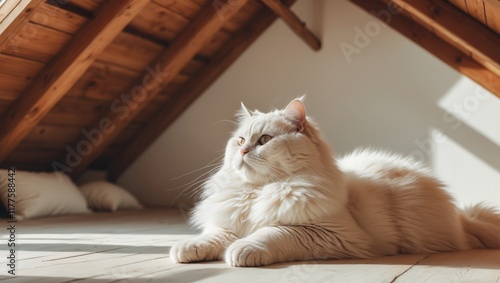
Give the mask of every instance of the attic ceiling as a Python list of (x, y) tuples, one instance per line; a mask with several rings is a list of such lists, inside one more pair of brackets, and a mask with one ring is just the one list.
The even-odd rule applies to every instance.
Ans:
[[(0, 139), (0, 167), (14, 166), (20, 169), (35, 170), (62, 170), (76, 178), (88, 168), (107, 170), (111, 179), (116, 178), (201, 94), (265, 31), (278, 16), (313, 50), (319, 50), (321, 42), (289, 8), (294, 0), (80, 0), (7, 0), (0, 11)], [(500, 2), (493, 0), (414, 1), (406, 0), (349, 0), (367, 11), (394, 11), (388, 24), (451, 66), (500, 96)], [(374, 13), (386, 21), (383, 13)], [(388, 9), (397, 5), (398, 10)], [(5, 12), (8, 6), (11, 12)]]

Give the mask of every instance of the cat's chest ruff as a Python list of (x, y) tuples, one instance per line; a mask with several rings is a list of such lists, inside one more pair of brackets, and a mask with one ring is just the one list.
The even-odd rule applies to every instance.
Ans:
[(216, 219), (216, 223), (224, 228), (231, 230), (241, 235), (245, 235), (251, 232), (254, 225), (250, 220), (250, 215), (251, 211), (259, 192), (253, 188), (246, 188), (239, 191), (231, 196), (227, 195), (223, 197), (214, 197), (218, 200), (213, 203), (216, 208), (213, 212), (214, 219)]
[(258, 190), (254, 188), (245, 188), (241, 193), (241, 194), (232, 200), (234, 201), (236, 207), (240, 208), (240, 212), (243, 213), (247, 213), (250, 208), (251, 208), (259, 194)]
[(259, 190), (256, 188), (245, 188), (242, 193), (242, 199), (248, 200), (253, 199), (258, 195)]

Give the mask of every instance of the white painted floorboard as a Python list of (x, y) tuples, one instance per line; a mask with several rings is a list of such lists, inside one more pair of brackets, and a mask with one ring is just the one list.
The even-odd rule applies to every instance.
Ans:
[[(6, 228), (2, 228), (0, 250), (1, 282), (45, 282), (49, 283), (68, 282), (220, 282), (273, 282), (440, 282), (487, 282), (500, 283), (500, 250), (475, 250), (463, 252), (428, 255), (408, 255), (362, 260), (336, 260), (284, 263), (262, 268), (234, 268), (219, 262), (188, 264), (173, 264), (168, 257), (168, 252), (171, 245), (181, 239), (196, 233), (186, 225), (180, 211), (173, 209), (150, 209), (139, 212), (95, 213), (90, 215), (68, 216), (30, 220), (17, 223), (17, 276), (7, 275), (6, 257), (8, 253)], [(6, 219), (0, 219), (7, 228)]]

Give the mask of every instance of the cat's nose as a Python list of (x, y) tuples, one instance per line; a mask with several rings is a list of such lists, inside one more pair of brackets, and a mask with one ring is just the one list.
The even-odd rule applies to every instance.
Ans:
[(247, 148), (243, 148), (245, 149), (241, 149), (241, 151), (240, 151), (242, 156), (246, 155), (249, 151), (249, 149)]

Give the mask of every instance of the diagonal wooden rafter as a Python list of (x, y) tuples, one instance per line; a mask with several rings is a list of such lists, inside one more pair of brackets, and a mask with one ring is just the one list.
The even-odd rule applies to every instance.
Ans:
[[(225, 22), (238, 12), (250, 0), (241, 0), (237, 1), (229, 0), (219, 0), (206, 5), (199, 14), (169, 47), (155, 61), (155, 65), (146, 69), (129, 93), (124, 94), (112, 104), (110, 110), (88, 131), (99, 130), (99, 141), (89, 144), (88, 134), (83, 133), (75, 142), (71, 149), (81, 149), (84, 144), (88, 144), (75, 159), (69, 150), (61, 157), (60, 162), (55, 162), (51, 165), (55, 170), (64, 171), (76, 178), (86, 170), (91, 163), (99, 156), (146, 105), (171, 81), (172, 81), (181, 70), (212, 38), (215, 33), (221, 29)], [(127, 104), (121, 104), (124, 95), (128, 100)]]
[(395, 10), (389, 7), (383, 0), (349, 0), (363, 9), (377, 17), (402, 34), (419, 45), (450, 66), (475, 81), (500, 98), (500, 76), (478, 63), (461, 50), (452, 45), (413, 20), (401, 13), (390, 13)]
[(289, 6), (285, 5), (281, 0), (261, 0), (267, 6), (279, 16), (280, 16), (285, 23), (307, 44), (314, 50), (317, 51), (321, 48), (321, 43), (319, 39), (312, 33), (294, 12), (290, 10)]
[[(128, 144), (126, 148), (117, 155), (108, 166), (108, 178), (115, 181), (140, 155), (157, 138), (212, 84), (278, 17), (272, 11), (264, 11), (256, 16), (241, 32), (220, 50), (216, 54), (211, 60), (190, 82), (165, 104), (165, 105), (151, 120), (146, 127), (141, 130), (132, 141)], [(289, 6), (295, 2), (295, 0), (287, 0), (284, 5)]]
[(423, 0), (419, 1), (407, 0), (383, 0), (389, 5), (395, 5), (411, 18), (424, 26), (446, 41), (462, 51), (471, 54), (472, 58), (491, 71), (500, 76), (500, 35), (489, 29), (480, 23), (469, 17), (464, 17), (462, 11), (446, 1), (442, 0)]
[(80, 29), (57, 57), (37, 76), (11, 108), (0, 119), (0, 162), (4, 160), (7, 156), (17, 145), (39, 122), (65, 94), (82, 75), (104, 49), (123, 29), (148, 2), (148, 0), (110, 0), (104, 2), (96, 12), (94, 19), (89, 22)]

